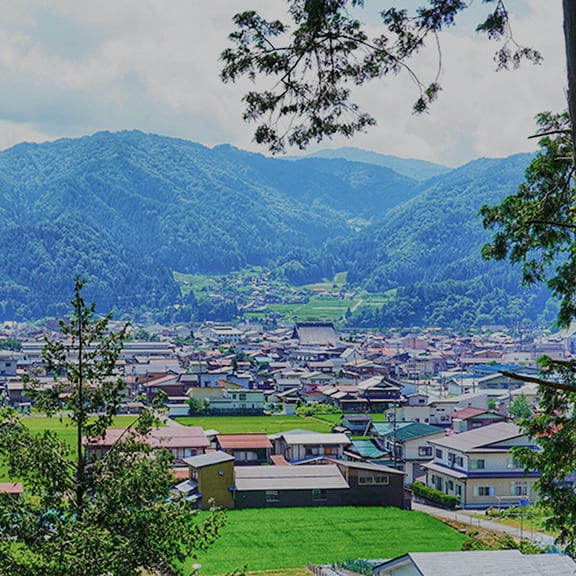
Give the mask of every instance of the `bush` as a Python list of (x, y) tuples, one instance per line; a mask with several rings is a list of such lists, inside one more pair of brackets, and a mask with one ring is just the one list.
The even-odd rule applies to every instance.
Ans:
[(454, 496), (449, 495), (433, 488), (427, 486), (420, 482), (414, 482), (410, 487), (414, 494), (415, 495), (440, 505), (449, 509), (454, 509), (458, 507), (460, 503), (460, 499)]
[(296, 409), (296, 414), (300, 416), (313, 416), (319, 414), (342, 414), (342, 410), (332, 405), (323, 403), (315, 402), (301, 406)]

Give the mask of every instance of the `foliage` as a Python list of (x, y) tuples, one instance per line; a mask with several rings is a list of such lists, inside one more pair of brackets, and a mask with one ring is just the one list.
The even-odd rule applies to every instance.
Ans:
[[(250, 91), (242, 98), (246, 105), (244, 120), (259, 122), (254, 135), (255, 141), (266, 145), (273, 153), (284, 151), (286, 144), (305, 148), (310, 142), (340, 134), (348, 137), (373, 125), (375, 120), (351, 100), (350, 86), (360, 86), (376, 78), (406, 72), (415, 84), (418, 96), (414, 105), (414, 112), (421, 113), (437, 98), (439, 91), (440, 62), (435, 77), (424, 83), (408, 65), (410, 58), (420, 51), (429, 37), (437, 41), (437, 35), (444, 29), (453, 25), (455, 16), (467, 7), (467, 3), (461, 0), (431, 0), (412, 15), (406, 10), (393, 7), (380, 12), (386, 33), (370, 39), (362, 24), (348, 10), (349, 6), (363, 6), (364, 0), (290, 0), (288, 12), (293, 28), (278, 20), (268, 22), (253, 10), (236, 14), (234, 20), (237, 30), (228, 36), (235, 47), (224, 50), (221, 55), (224, 66), (220, 76), (224, 82), (235, 81), (244, 75), (253, 81), (260, 77), (272, 76), (275, 81), (266, 89)], [(502, 42), (495, 59), (499, 68), (517, 67), (523, 58), (538, 63), (542, 58), (534, 49), (518, 46), (512, 37), (508, 14), (503, 0), (497, 0), (492, 6), (486, 19), (476, 30)]]
[(31, 433), (12, 410), (3, 410), (0, 416), (0, 460), (8, 464), (10, 476), (19, 478), (26, 489), (21, 499), (11, 499), (5, 494), (0, 495), (0, 571), (3, 576), (76, 576), (99, 576), (110, 572), (117, 576), (136, 576), (142, 569), (169, 576), (181, 574), (180, 564), (191, 554), (203, 548), (215, 539), (223, 522), (221, 512), (214, 512), (200, 523), (185, 499), (175, 498), (172, 491), (174, 480), (170, 473), (171, 457), (166, 451), (153, 449), (140, 440), (155, 420), (153, 413), (147, 411), (100, 460), (86, 462), (83, 440), (103, 438), (117, 411), (121, 398), (122, 384), (116, 376), (115, 367), (127, 327), (114, 334), (108, 331), (110, 316), (96, 318), (93, 306), (87, 306), (82, 297), (83, 282), (77, 279), (74, 288), (73, 314), (69, 323), (61, 322), (62, 340), (45, 342), (44, 365), (58, 382), (48, 390), (33, 380), (29, 384), (29, 391), (39, 409), (49, 414), (67, 412), (74, 431), (74, 443), (72, 449), (53, 432), (48, 430), (39, 435)]
[(541, 554), (546, 552), (546, 549), (541, 547), (527, 539), (523, 539), (517, 540), (513, 537), (507, 534), (500, 534), (494, 542), (490, 544), (473, 536), (463, 543), (461, 550), (465, 551), (478, 550), (487, 550), (491, 549), (502, 550), (517, 549), (523, 554)]
[(20, 340), (13, 338), (6, 338), (0, 341), (0, 350), (20, 351), (22, 348), (22, 343)]
[(367, 576), (373, 576), (373, 564), (366, 560), (362, 559), (353, 559), (338, 563), (338, 567), (342, 568), (346, 570), (351, 571), (358, 574), (363, 574)]
[(521, 394), (514, 399), (511, 403), (509, 409), (509, 413), (514, 419), (518, 421), (523, 420), (529, 418), (533, 415), (531, 407), (529, 402), (525, 395)]
[(207, 399), (201, 400), (195, 399), (197, 398), (190, 397), (187, 401), (189, 408), (188, 412), (190, 416), (199, 416), (203, 415), (208, 414), (209, 410), (209, 402)]
[(448, 495), (443, 492), (427, 486), (420, 482), (414, 482), (409, 486), (415, 495), (426, 499), (449, 509), (454, 509), (458, 507), (460, 503), (460, 499), (454, 496)]
[(576, 226), (574, 201), (572, 143), (569, 118), (566, 113), (558, 115), (545, 113), (538, 116), (538, 133), (543, 136), (538, 143), (542, 149), (526, 170), (526, 181), (519, 188), (516, 194), (509, 196), (499, 206), (484, 206), (481, 210), (485, 227), (495, 231), (492, 241), (483, 248), (484, 257), (500, 260), (507, 259), (516, 264), (521, 263), (524, 283), (545, 282), (561, 302), (558, 320), (561, 325), (567, 326), (576, 313), (576, 300), (572, 297), (576, 292)]
[(436, 519), (417, 511), (407, 511), (392, 507), (332, 507), (321, 506), (312, 508), (274, 508), (231, 510), (227, 513), (228, 522), (219, 539), (209, 551), (201, 554), (198, 560), (202, 565), (202, 574), (224, 574), (238, 566), (246, 565), (249, 572), (255, 571), (303, 566), (309, 563), (319, 564), (345, 561), (353, 557), (374, 558), (392, 558), (411, 552), (457, 551), (465, 539), (465, 535), (459, 533)]
[(313, 416), (321, 414), (342, 414), (342, 410), (339, 408), (330, 404), (317, 402), (313, 402), (298, 407), (296, 410), (297, 415), (302, 416)]

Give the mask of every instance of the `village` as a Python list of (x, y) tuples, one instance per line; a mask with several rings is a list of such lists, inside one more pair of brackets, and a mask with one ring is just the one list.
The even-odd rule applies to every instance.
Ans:
[[(331, 322), (298, 322), (292, 327), (262, 333), (254, 329), (213, 324), (202, 326), (195, 332), (193, 344), (176, 345), (169, 335), (150, 341), (128, 340), (117, 363), (127, 387), (121, 413), (135, 414), (162, 392), (167, 416), (176, 424), (156, 431), (157, 441), (173, 451), (182, 489), (190, 499), (199, 499), (199, 506), (207, 506), (211, 499), (226, 507), (311, 505), (344, 503), (409, 507), (411, 494), (408, 488), (418, 481), (455, 499), (461, 507), (511, 506), (535, 497), (532, 487), (538, 473), (527, 474), (512, 455), (511, 446), (532, 445), (520, 432), (515, 420), (537, 410), (539, 395), (537, 384), (525, 382), (522, 378), (537, 375), (536, 359), (544, 353), (559, 359), (570, 358), (575, 341), (558, 334), (548, 338), (516, 340), (500, 331), (481, 338), (446, 336), (432, 330), (415, 335), (388, 337), (376, 334), (338, 335)], [(325, 416), (333, 425), (329, 434), (298, 429), (276, 434), (220, 434), (218, 430), (178, 425), (178, 418), (193, 416), (293, 416), (299, 414)], [(20, 352), (3, 351), (0, 356), (0, 399), (25, 414), (33, 411), (22, 376), (42, 369), (42, 340), (24, 340)], [(231, 468), (210, 488), (203, 476), (212, 466)], [(96, 446), (88, 445), (89, 455), (103, 450), (114, 441), (112, 432)], [(39, 376), (43, 387), (54, 384), (51, 374)], [(359, 494), (351, 495), (351, 474)], [(250, 468), (264, 464), (259, 473)]]
[[(536, 443), (524, 434), (516, 422), (538, 411), (539, 389), (530, 379), (538, 374), (536, 361), (543, 353), (558, 359), (571, 358), (575, 340), (566, 332), (542, 338), (514, 338), (504, 331), (487, 332), (481, 336), (453, 336), (432, 329), (402, 336), (373, 333), (339, 334), (331, 322), (307, 321), (266, 332), (253, 325), (204, 324), (191, 332), (164, 330), (148, 340), (127, 339), (116, 366), (126, 386), (120, 413), (134, 416), (161, 396), (165, 425), (154, 429), (143, 441), (168, 450), (173, 456), (174, 491), (199, 510), (216, 506), (226, 509), (355, 506), (382, 506), (410, 510), (417, 502), (449, 509), (480, 510), (527, 506), (536, 502), (538, 471), (527, 472), (512, 450), (520, 445), (538, 451)], [(25, 375), (35, 374), (44, 389), (54, 386), (53, 376), (44, 370), (40, 335), (26, 335), (19, 351), (0, 351), (0, 403), (14, 408), (24, 415), (34, 414), (34, 405), (26, 394)], [(243, 432), (220, 432), (212, 422), (292, 418), (299, 426), (270, 433), (242, 428)], [(103, 438), (85, 438), (86, 461), (100, 458), (121, 438), (125, 430), (111, 427)], [(17, 496), (24, 490), (19, 482), (1, 482), (0, 490)], [(22, 337), (22, 332), (5, 331), (4, 339)], [(408, 555), (398, 566), (416, 562)], [(59, 338), (57, 330), (48, 330), (49, 338)], [(322, 430), (308, 425), (323, 422)]]

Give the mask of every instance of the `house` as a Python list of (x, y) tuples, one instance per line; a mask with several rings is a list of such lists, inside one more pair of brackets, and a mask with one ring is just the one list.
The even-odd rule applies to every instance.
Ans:
[(341, 505), (354, 506), (394, 506), (400, 508), (409, 508), (405, 506), (404, 491), (404, 473), (391, 467), (372, 463), (327, 459), (327, 461), (336, 464), (350, 487)]
[(0, 482), (0, 494), (3, 493), (9, 494), (11, 496), (17, 500), (23, 492), (23, 485), (18, 482)]
[(189, 473), (189, 480), (180, 484), (176, 488), (190, 500), (196, 500), (200, 509), (208, 509), (213, 505), (225, 508), (234, 508), (233, 498), (234, 476), (234, 456), (218, 451), (190, 457), (183, 460), (188, 467)]
[(235, 468), (235, 508), (248, 508), (318, 506), (341, 506), (350, 487), (336, 465), (317, 465), (299, 466), (270, 466)]
[(368, 414), (344, 414), (342, 422), (342, 426), (349, 430), (351, 434), (360, 435), (366, 435), (369, 428), (372, 422), (372, 417)]
[(533, 497), (533, 486), (540, 474), (536, 472), (525, 472), (523, 466), (513, 455), (512, 448), (516, 446), (524, 446), (534, 449), (538, 449), (534, 442), (524, 435), (515, 423), (502, 422), (442, 438), (429, 438), (429, 444), (433, 452), (433, 459), (425, 465), (427, 485), (443, 492), (459, 498), (462, 506), (466, 508), (484, 508), (490, 506), (504, 506), (517, 505)]
[(455, 433), (459, 433), (489, 425), (507, 420), (504, 416), (497, 414), (486, 409), (471, 407), (460, 409), (448, 414), (448, 418), (451, 420), (452, 424), (451, 428)]
[(216, 448), (234, 457), (235, 461), (235, 465), (258, 465), (266, 463), (270, 463), (272, 444), (266, 434), (247, 434), (218, 434), (216, 437)]
[(392, 460), (402, 469), (406, 472), (405, 481), (410, 484), (426, 473), (421, 466), (433, 458), (432, 449), (428, 442), (434, 438), (443, 438), (445, 434), (445, 429), (419, 422), (391, 422), (377, 423), (373, 422), (370, 428), (370, 434), (377, 446), (382, 450), (392, 454)]
[[(193, 426), (184, 426), (180, 427), (168, 427), (154, 428), (147, 436), (136, 435), (136, 439), (146, 443), (155, 448), (163, 448), (169, 451), (174, 458), (174, 465), (182, 465), (185, 458), (204, 453), (209, 444), (202, 428)], [(129, 440), (130, 436), (126, 429), (111, 429), (106, 430), (106, 435), (102, 438), (84, 438), (83, 443), (86, 449), (86, 457), (87, 461), (100, 458), (118, 442), (125, 438)]]
[(332, 322), (296, 322), (291, 338), (298, 340), (300, 344), (305, 346), (312, 345), (335, 345), (340, 344), (339, 339)]
[(269, 436), (274, 446), (274, 454), (283, 456), (289, 462), (298, 462), (312, 459), (324, 456), (339, 459), (343, 459), (344, 451), (351, 443), (350, 439), (344, 434), (322, 433), (317, 433), (303, 430), (299, 431), (286, 432)]
[(470, 576), (545, 576), (573, 576), (576, 570), (576, 565), (572, 559), (567, 556), (556, 554), (523, 554), (518, 550), (483, 550), (477, 551), (443, 552), (421, 553), (410, 553), (375, 566), (373, 570), (375, 576), (442, 576), (447, 575)]
[(260, 390), (251, 390), (241, 388), (237, 389), (225, 389), (220, 396), (208, 397), (209, 403), (209, 410), (211, 414), (226, 415), (232, 414), (255, 415), (262, 415), (264, 410), (265, 398), (264, 391)]

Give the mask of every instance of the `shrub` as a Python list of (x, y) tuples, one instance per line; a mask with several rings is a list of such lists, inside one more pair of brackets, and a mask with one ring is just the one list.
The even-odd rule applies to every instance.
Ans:
[(342, 410), (332, 405), (323, 403), (315, 402), (298, 407), (296, 410), (297, 415), (302, 416), (313, 416), (319, 414), (342, 414)]
[(460, 503), (459, 498), (444, 493), (433, 488), (427, 486), (420, 482), (414, 482), (410, 487), (414, 494), (427, 500), (438, 504), (449, 509), (454, 509), (458, 507)]

